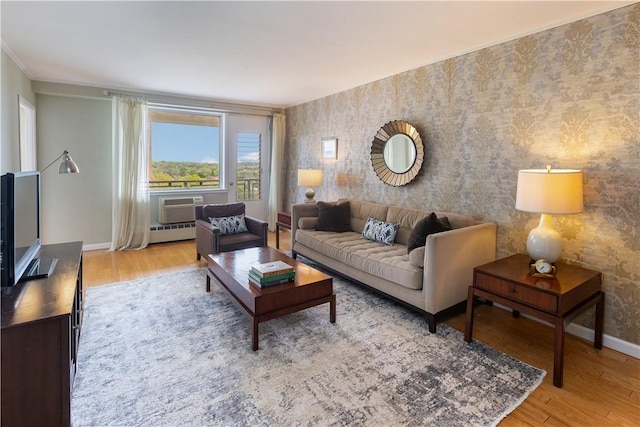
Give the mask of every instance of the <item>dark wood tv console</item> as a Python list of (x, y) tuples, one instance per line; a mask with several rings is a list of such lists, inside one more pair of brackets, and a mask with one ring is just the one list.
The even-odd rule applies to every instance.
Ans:
[(82, 320), (83, 300), (82, 277), (82, 241), (42, 246), (38, 256), (58, 259), (55, 269), (50, 277), (22, 282), (10, 288), (3, 288), (1, 294), (1, 423), (3, 427), (16, 426), (69, 426), (71, 422), (71, 394), (77, 366), (77, 354)]

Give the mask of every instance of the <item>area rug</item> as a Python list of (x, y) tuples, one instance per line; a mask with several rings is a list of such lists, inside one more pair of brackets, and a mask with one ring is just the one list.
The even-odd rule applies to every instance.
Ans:
[(337, 323), (330, 324), (328, 304), (260, 324), (260, 350), (251, 351), (251, 323), (214, 281), (210, 293), (205, 292), (205, 269), (201, 269), (87, 289), (79, 356), (79, 366), (72, 398), (72, 426), (318, 426), (341, 425), (393, 426), (416, 425), (443, 426), (493, 426), (518, 406), (541, 382), (546, 373), (478, 342), (466, 343), (461, 333), (441, 323), (436, 334), (430, 334), (423, 318), (408, 309), (339, 278), (333, 279), (337, 300)]

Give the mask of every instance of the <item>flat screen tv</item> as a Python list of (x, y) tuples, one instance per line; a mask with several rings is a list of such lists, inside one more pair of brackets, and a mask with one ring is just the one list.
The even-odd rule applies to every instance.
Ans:
[(17, 284), (20, 280), (48, 276), (55, 266), (55, 261), (50, 259), (42, 260), (37, 257), (41, 246), (40, 235), (40, 174), (37, 170), (33, 172), (7, 173), (1, 177), (0, 199), (1, 231), (0, 235), (2, 259), (1, 266), (1, 273), (2, 287), (9, 287)]

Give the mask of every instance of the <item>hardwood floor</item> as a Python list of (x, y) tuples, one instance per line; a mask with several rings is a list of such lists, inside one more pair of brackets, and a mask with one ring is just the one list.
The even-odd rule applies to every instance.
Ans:
[[(525, 318), (514, 319), (509, 312), (496, 307), (481, 305), (475, 311), (474, 338), (481, 341), (529, 364), (548, 371), (544, 381), (524, 402), (502, 421), (501, 426), (640, 426), (640, 360), (606, 348), (596, 351), (591, 343), (571, 335), (566, 337), (564, 387), (560, 389), (553, 386), (553, 328)], [(151, 245), (146, 250), (121, 252), (91, 251), (85, 252), (83, 258), (84, 285), (88, 287), (189, 269), (205, 267), (206, 261), (196, 261), (195, 240)], [(449, 325), (459, 330), (464, 331), (464, 314), (460, 314), (446, 321)], [(290, 251), (289, 231), (281, 231), (280, 251)], [(270, 232), (269, 245), (275, 248), (275, 235)]]

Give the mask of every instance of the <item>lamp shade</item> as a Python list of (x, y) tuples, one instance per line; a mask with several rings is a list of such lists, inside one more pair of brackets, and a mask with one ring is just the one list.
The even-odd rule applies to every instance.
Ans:
[(545, 170), (539, 169), (520, 170), (518, 174), (516, 201), (516, 209), (526, 212), (552, 214), (569, 214), (583, 212), (583, 183), (582, 170), (562, 169), (553, 170), (549, 168)]
[(62, 154), (55, 159), (44, 168), (42, 169), (41, 174), (45, 171), (51, 166), (58, 160), (62, 158), (62, 160), (59, 166), (59, 174), (72, 174), (79, 173), (79, 169), (77, 165), (73, 160), (69, 154), (67, 150), (64, 150)]
[(77, 165), (69, 155), (66, 150), (63, 154), (62, 162), (60, 163), (59, 170), (59, 174), (79, 173), (79, 169)]
[(301, 186), (316, 187), (322, 185), (323, 175), (323, 171), (315, 169), (298, 169), (298, 185)]

